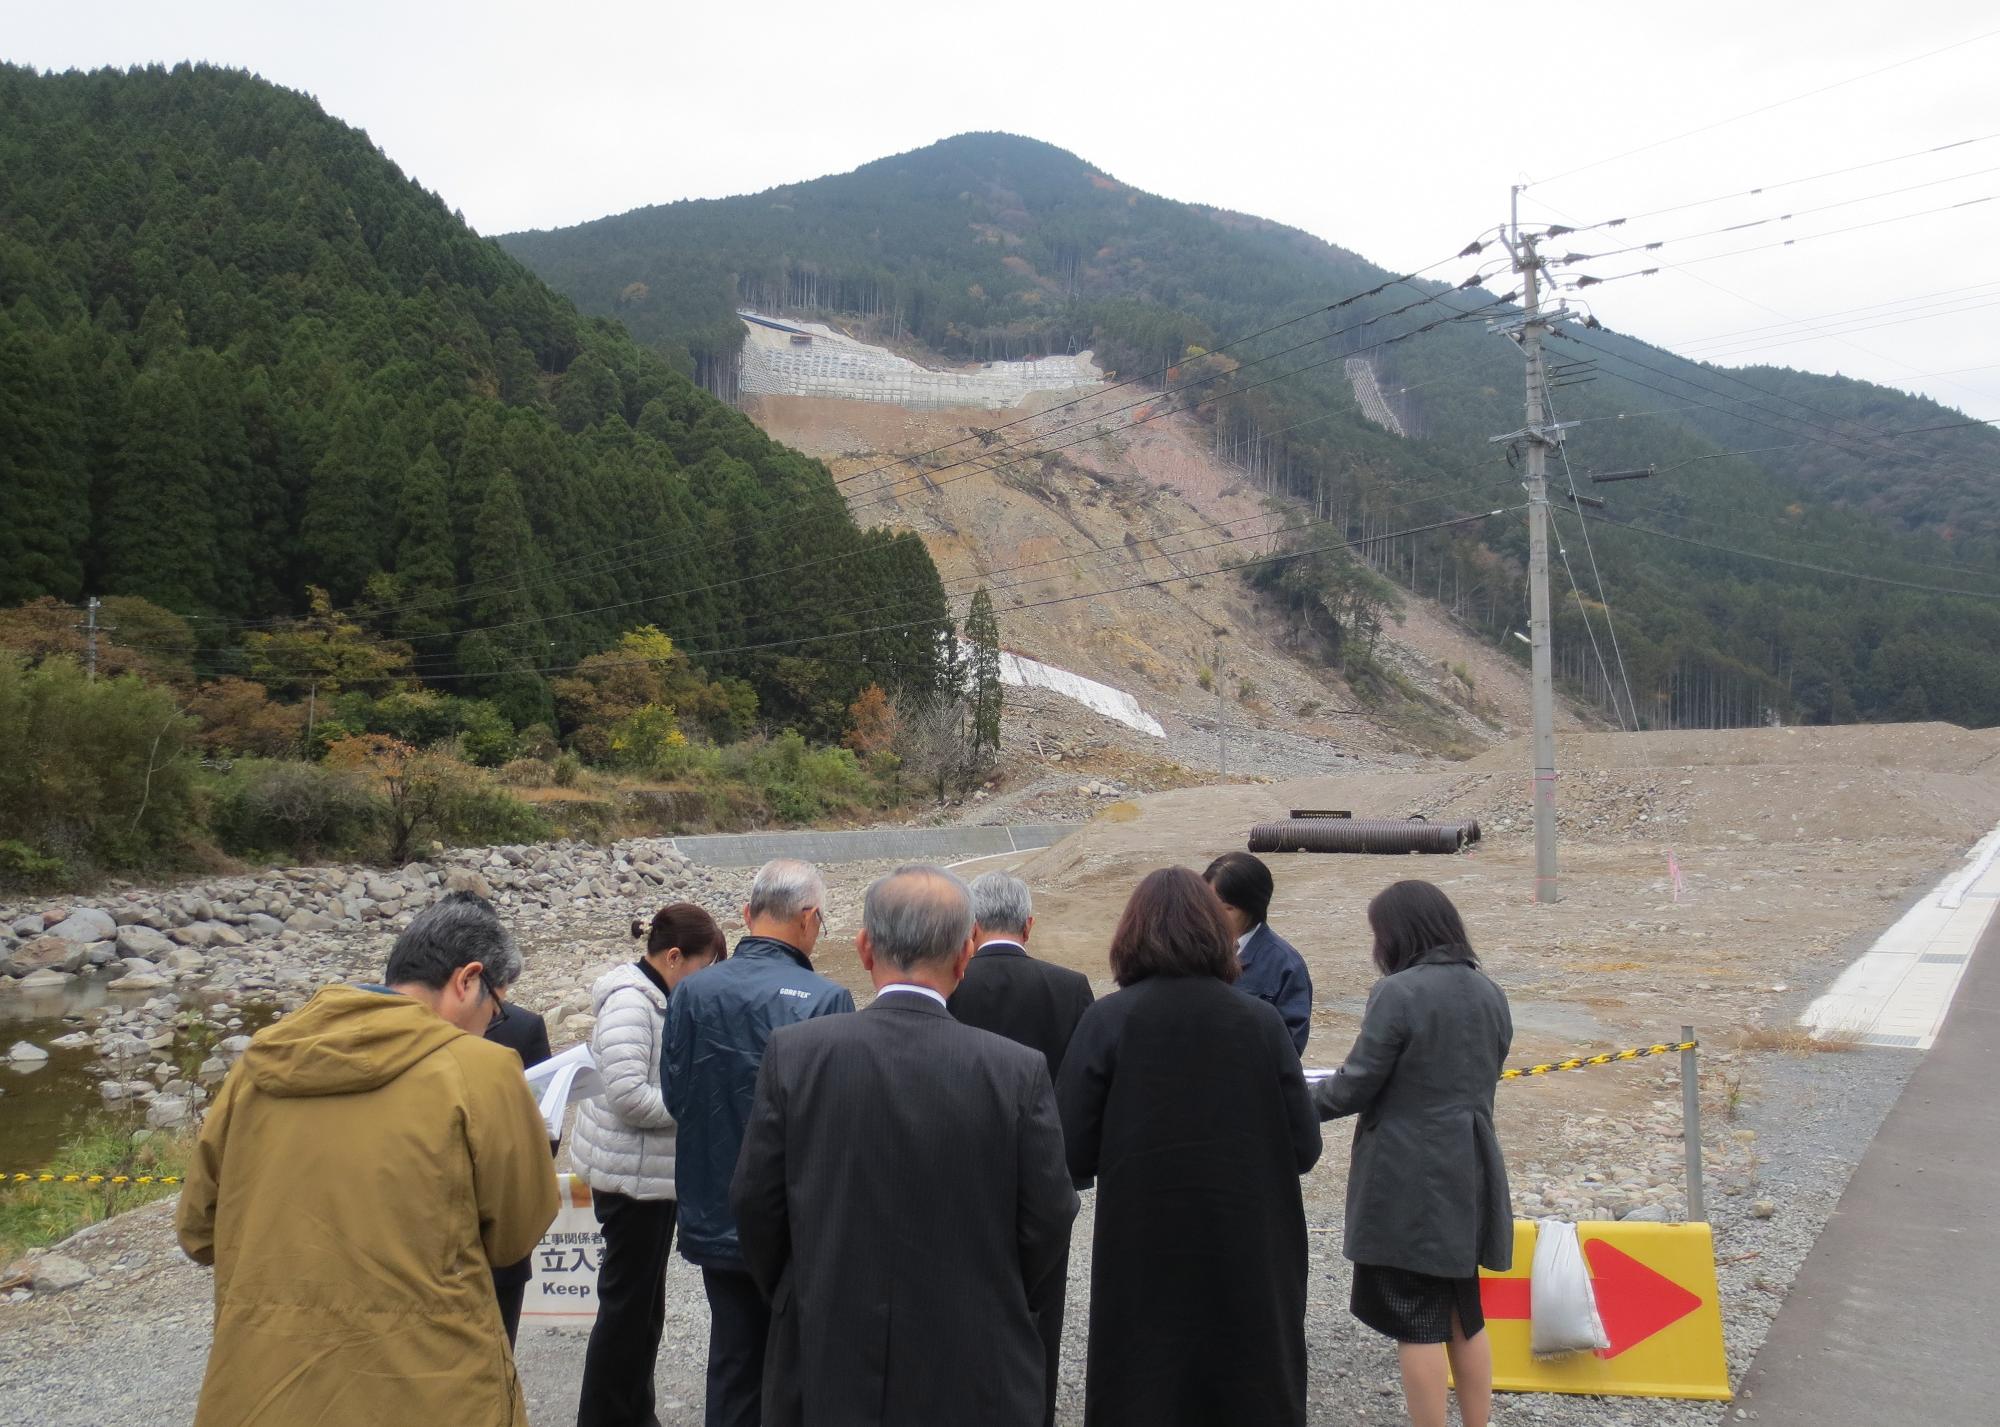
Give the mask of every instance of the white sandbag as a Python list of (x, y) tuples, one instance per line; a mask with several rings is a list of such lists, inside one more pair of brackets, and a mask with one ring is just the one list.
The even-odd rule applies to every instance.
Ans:
[(1537, 1357), (1603, 1349), (1608, 1346), (1575, 1224), (1548, 1217), (1539, 1221), (1531, 1273), (1532, 1332), (1530, 1349)]

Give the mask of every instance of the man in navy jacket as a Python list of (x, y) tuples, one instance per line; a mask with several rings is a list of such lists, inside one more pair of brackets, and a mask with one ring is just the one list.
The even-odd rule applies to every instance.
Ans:
[(1278, 1009), (1301, 1056), (1309, 1038), (1313, 985), (1301, 954), (1268, 926), (1266, 920), (1275, 885), (1268, 865), (1247, 852), (1232, 852), (1214, 860), (1203, 875), (1215, 890), (1236, 933), (1240, 972), (1236, 988), (1268, 1003)]
[(728, 1198), (767, 1042), (775, 1028), (856, 1008), (850, 992), (812, 970), (811, 956), (824, 928), (825, 885), (819, 871), (807, 862), (778, 858), (759, 870), (743, 913), (746, 932), (730, 957), (681, 981), (669, 1002), (663, 1056), (663, 1080), (668, 1107), (677, 1123), (676, 1178), (681, 1254), (701, 1269), (711, 1312), (705, 1427), (757, 1427), (763, 1420), (761, 1390), (771, 1311), (745, 1260)]

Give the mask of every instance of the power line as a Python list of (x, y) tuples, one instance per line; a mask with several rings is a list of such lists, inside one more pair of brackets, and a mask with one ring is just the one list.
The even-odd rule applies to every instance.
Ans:
[[(1224, 352), (1323, 314), (1343, 309), (1458, 259), (1477, 254), (1485, 245), (1477, 238), (1459, 252), (1415, 270), (1263, 328), (1209, 350), (1210, 354)], [(1340, 335), (1350, 333), (1433, 302), (1468, 285), (1469, 281), (1453, 287), (1447, 287), (1418, 301), (1348, 326), (1335, 329), (1298, 344), (1239, 364), (1235, 371), (1248, 369)], [(1174, 362), (1155, 370), (1122, 380), (1038, 412), (1029, 413), (986, 430), (987, 436), (1101, 398), (1108, 393), (1166, 374), (1180, 363)], [(493, 587), (493, 582), (472, 582), (453, 588), (459, 592), (451, 601), (418, 600), (384, 608), (382, 614), (428, 611), (476, 597), (483, 583), (494, 596), (521, 591), (529, 586), (524, 578), (512, 584)], [(848, 483), (922, 461), (935, 455), (983, 438), (976, 433), (842, 477), (829, 477), (836, 491)], [(1031, 439), (1041, 440), (1107, 417), (1188, 388), (1207, 384), (1233, 372), (1221, 372), (1175, 387), (1110, 412), (1059, 425)], [(565, 565), (581, 567), (612, 553), (652, 546), (665, 537), (643, 537), (583, 554), (552, 568), (559, 573)], [(628, 567), (637, 560), (615, 565), (584, 568), (573, 578), (593, 578)], [(289, 622), (281, 620), (258, 621), (194, 616), (210, 623), (224, 623), (244, 627)], [(643, 559), (658, 559), (695, 548), (710, 549), (699, 541), (671, 550), (649, 554)], [(949, 470), (985, 455), (996, 454), (983, 450), (937, 469)], [(913, 479), (925, 484), (931, 472), (919, 469)], [(1022, 442), (1002, 446), (1002, 453), (1028, 443)], [(751, 537), (747, 535), (727, 544), (733, 545)], [(770, 534), (768, 529), (758, 534)]]
[(1637, 252), (1655, 251), (1668, 245), (1748, 230), (1793, 221), (1800, 218), (1976, 177), (1982, 177), (2000, 170), (2000, 164), (1977, 170), (1792, 211), (1718, 226), (1710, 229), (1588, 253), (1569, 253), (1550, 261), (1563, 264), (1596, 261)]
[(1581, 173), (1778, 109), (1999, 35), (1999, 28), (1797, 94), (1602, 158), (1565, 170), (1555, 175), (1523, 186), (1530, 187), (1552, 184)]
[(1773, 249), (1800, 245), (1814, 240), (1886, 226), (1972, 207), (2000, 198), (2000, 194), (1988, 194), (1960, 202), (1763, 244), (1685, 259), (1676, 264), (1666, 264), (1599, 277), (1583, 274), (1571, 280), (1576, 288), (1598, 286), (1631, 278), (1655, 275), (1665, 267), (1686, 267)]
[[(1358, 541), (1341, 541), (1223, 565), (1128, 583), (1111, 589), (1082, 592), (1032, 601), (1013, 607), (1014, 612), (1053, 606), (1235, 572), (1315, 554), (1356, 549), (1367, 544), (1480, 522), (1502, 515), (1516, 506), (1442, 520), (1389, 532), (1380, 532)], [(696, 652), (710, 658), (753, 653), (935, 626), (936, 619), (920, 619), (751, 643)], [(572, 672), (578, 664), (537, 668), (515, 668), (496, 671), (496, 675), (548, 675)], [(447, 673), (428, 676), (428, 683), (496, 677), (488, 674)], [(599, 660), (597, 668), (631, 666), (653, 662), (645, 659)]]
[[(1587, 526), (1580, 524), (1579, 528), (1583, 534), (1588, 558), (1601, 603), (1605, 610), (1605, 621), (1624, 689), (1634, 728), (1638, 728), (1638, 716), (1626, 668), (1616, 634), (1611, 603), (1595, 557)], [(1579, 511), (1583, 507), (1576, 488), (1574, 472), (1569, 461), (1566, 442), (1558, 441), (1556, 447), (1562, 461), (1572, 503)], [(1545, 393), (1544, 399), (1551, 423), (1557, 422), (1552, 402)], [(1558, 538), (1558, 547), (1562, 552), (1566, 571), (1569, 567), (1566, 550)], [(1590, 637), (1595, 650), (1595, 639), (1593, 631)], [(1575, 586), (1574, 575), (1570, 572), (1573, 590)], [(1579, 594), (1579, 611), (1583, 613)], [(1590, 624), (1586, 614), (1586, 629)], [(1601, 653), (1598, 660), (1602, 668)]]
[(1943, 152), (2000, 138), (2000, 131), (1950, 142), (1891, 156), (1701, 199), (1693, 200), (1591, 223), (1566, 227), (1568, 234), (1577, 234), (1639, 222), (1650, 218), (1747, 197), (1760, 196), (1786, 188)]
[(1718, 552), (1838, 577), (1916, 591), (1981, 600), (2000, 600), (2000, 593), (1969, 590), (1901, 580), (1860, 571), (1794, 560), (1762, 552), (1741, 549), (1617, 520), (1602, 515), (1586, 514), (1585, 519), (1641, 534)]

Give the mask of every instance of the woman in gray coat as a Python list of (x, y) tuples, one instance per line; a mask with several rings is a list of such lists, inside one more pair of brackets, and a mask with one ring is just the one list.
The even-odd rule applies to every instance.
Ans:
[(1340, 1070), (1314, 1085), (1313, 1098), (1322, 1119), (1358, 1116), (1347, 1189), (1344, 1253), (1355, 1266), (1351, 1310), (1362, 1322), (1397, 1341), (1407, 1407), (1414, 1427), (1445, 1427), (1448, 1360), (1466, 1427), (1488, 1427), (1493, 1366), (1480, 1303), (1478, 1268), (1502, 1271), (1511, 1266), (1513, 1226), (1505, 1167), (1492, 1120), (1495, 1086), (1512, 1038), (1506, 995), (1480, 970), (1458, 911), (1442, 891), (1426, 881), (1401, 881), (1376, 896), (1367, 908), (1380, 978), (1370, 992), (1360, 1033)]

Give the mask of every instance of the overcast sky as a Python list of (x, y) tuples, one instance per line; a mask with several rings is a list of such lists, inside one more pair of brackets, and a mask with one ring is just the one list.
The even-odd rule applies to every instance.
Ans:
[[(1139, 188), (1292, 223), (1398, 271), (1430, 264), (1505, 217), (1509, 185), (1531, 179), (1524, 216), (1582, 223), (1681, 204), (1965, 140), (1983, 141), (1567, 240), (1585, 253), (1835, 203), (1773, 227), (1673, 243), (1653, 257), (1606, 258), (1579, 268), (1603, 277), (1660, 261), (1684, 266), (1592, 290), (1592, 307), (1607, 325), (1712, 360), (1777, 362), (1918, 389), (1976, 417), (2000, 414), (2000, 202), (1906, 217), (2000, 191), (2000, 12), (1990, 0), (1691, 0), (1506, 6), (1439, 0), (1117, 4), (1012, 3), (542, 3), (354, 0), (310, 7), (282, 0), (5, 4), (0, 4), (0, 57), (48, 69), (200, 59), (244, 67), (314, 95), (487, 233), (566, 225), (652, 203), (746, 192), (830, 173), (967, 130), (1002, 129), (1051, 141)], [(1883, 219), (1899, 221), (1757, 253), (1691, 260)], [(1772, 345), (1791, 319), (1840, 332)]]

